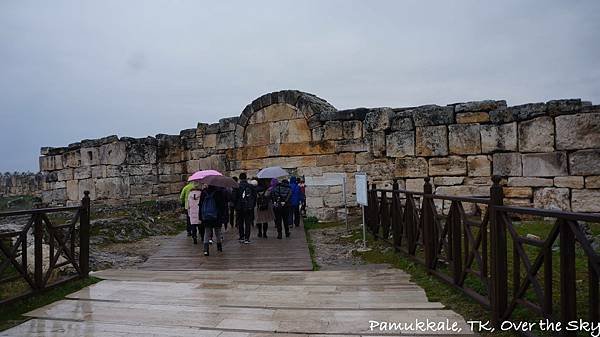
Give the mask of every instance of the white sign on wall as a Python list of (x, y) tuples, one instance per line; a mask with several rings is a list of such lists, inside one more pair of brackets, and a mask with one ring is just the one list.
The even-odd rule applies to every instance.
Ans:
[(366, 173), (356, 173), (355, 175), (356, 189), (356, 196), (357, 202), (359, 205), (368, 206), (367, 190), (368, 186), (367, 177)]

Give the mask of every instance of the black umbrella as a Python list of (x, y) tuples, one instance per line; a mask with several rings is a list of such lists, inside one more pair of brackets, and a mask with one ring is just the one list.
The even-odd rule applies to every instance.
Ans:
[(219, 187), (228, 188), (238, 188), (239, 184), (234, 180), (230, 177), (224, 176), (210, 175), (212, 176), (207, 176), (199, 180), (198, 181), (207, 185), (215, 186)]

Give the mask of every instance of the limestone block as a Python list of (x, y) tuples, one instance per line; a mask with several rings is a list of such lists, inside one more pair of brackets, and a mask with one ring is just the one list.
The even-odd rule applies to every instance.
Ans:
[(239, 117), (230, 117), (228, 118), (223, 118), (219, 120), (219, 132), (228, 132), (235, 131), (235, 130), (238, 120)]
[(410, 114), (405, 111), (393, 111), (390, 116), (390, 127), (391, 131), (407, 131), (414, 130), (413, 122)]
[(322, 127), (316, 127), (311, 129), (311, 140), (314, 141), (320, 141), (324, 139), (324, 128)]
[(534, 207), (539, 208), (553, 210), (561, 210), (568, 211), (572, 208), (570, 206), (569, 189), (565, 188), (539, 188), (534, 191)]
[(585, 190), (574, 189), (572, 192), (572, 200), (571, 198), (572, 210), (575, 212), (600, 212), (600, 190)]
[(65, 153), (61, 156), (63, 156), (62, 162), (64, 168), (75, 168), (80, 166), (81, 164), (81, 158), (79, 150), (72, 150), (74, 151), (69, 151)]
[(82, 179), (84, 180), (79, 180), (78, 185), (78, 198), (75, 200), (81, 200), (85, 196), (84, 192), (89, 190), (90, 194), (90, 196), (89, 194), (91, 200), (95, 200), (96, 199), (96, 195), (95, 180), (93, 179)]
[(380, 131), (376, 132), (372, 132), (367, 135), (368, 140), (369, 144), (369, 151), (373, 156), (377, 157), (381, 157), (385, 155), (386, 146), (385, 142), (386, 136), (384, 131)]
[(327, 154), (332, 154), (336, 152), (335, 143), (332, 141), (322, 141), (318, 142), (313, 142), (291, 143), (285, 143), (279, 144), (279, 156), (302, 156), (314, 154), (316, 155)]
[(364, 122), (364, 126), (368, 132), (379, 131), (384, 131), (389, 128), (390, 124), (390, 116), (393, 112), (393, 110), (389, 108), (378, 108), (374, 109), (371, 109), (366, 115)]
[(144, 184), (132, 185), (130, 187), (130, 194), (140, 196), (140, 195), (144, 196), (148, 196), (152, 195), (153, 191), (153, 184), (149, 183)]
[[(132, 139), (128, 141), (126, 146), (127, 150), (126, 161), (129, 164), (153, 164), (157, 162), (157, 148), (158, 142), (153, 138), (149, 137), (145, 139)], [(191, 129), (193, 130), (195, 135), (195, 129)]]
[(495, 124), (483, 125), (480, 127), (481, 135), (481, 145), (483, 153), (489, 153), (497, 151), (517, 151), (517, 123), (507, 123), (509, 124), (493, 125)]
[(489, 114), (490, 113), (481, 111), (479, 112), (468, 112), (456, 113), (456, 122), (460, 124), (483, 123), (489, 122), (490, 118), (489, 119)]
[(149, 164), (145, 164), (143, 165), (130, 165), (127, 167), (127, 171), (131, 176), (144, 175), (148, 175), (157, 174), (157, 170), (155, 165)]
[(447, 106), (443, 107), (435, 105), (424, 105), (411, 110), (415, 126), (419, 127), (426, 126), (441, 125), (445, 125), (454, 123), (454, 108), (451, 106)]
[(554, 186), (558, 187), (571, 188), (581, 189), (584, 188), (584, 177), (580, 176), (567, 176), (563, 177), (555, 177), (554, 180)]
[(570, 114), (579, 112), (583, 106), (583, 102), (579, 99), (562, 99), (560, 100), (552, 100), (547, 102), (547, 106), (548, 114), (552, 116), (556, 116), (564, 114)]
[(545, 115), (547, 111), (545, 103), (531, 103), (510, 107), (503, 109), (497, 109), (490, 112), (490, 120), (494, 123), (503, 123), (515, 121), (520, 121), (530, 119), (538, 116)]
[(424, 177), (428, 176), (428, 164), (426, 158), (414, 157), (397, 158), (395, 162), (394, 176), (399, 177)]
[(53, 203), (55, 203), (64, 204), (67, 199), (66, 188), (61, 188), (63, 189), (56, 189), (52, 190), (51, 195), (51, 199)]
[(406, 179), (405, 182), (405, 188), (407, 191), (416, 192), (423, 192), (424, 190), (424, 184), (425, 182), (423, 178), (418, 178), (416, 179)]
[(344, 138), (343, 133), (342, 121), (329, 121), (324, 124), (324, 134), (323, 139), (328, 140), (335, 140), (342, 139)]
[(386, 155), (389, 157), (397, 157), (414, 156), (414, 131), (398, 131), (390, 134), (386, 136)]
[(523, 187), (553, 187), (553, 179), (549, 178), (545, 178), (523, 177), (509, 177), (508, 180), (508, 186)]
[[(464, 184), (465, 185), (482, 185), (491, 186), (492, 182), (491, 177), (489, 176), (482, 176), (480, 177), (465, 177)], [(503, 181), (501, 181), (501, 185), (502, 184), (506, 183)]]
[(181, 179), (182, 175), (180, 174), (172, 174), (170, 175), (160, 175), (159, 178), (159, 182), (162, 183), (170, 183), (179, 182), (183, 179)]
[(450, 154), (477, 154), (481, 153), (481, 145), (480, 128), (479, 124), (457, 124), (453, 125), (449, 125), (448, 130), (449, 148)]
[(43, 156), (39, 157), (40, 163), (40, 170), (43, 171), (48, 171), (59, 170), (63, 169), (62, 155), (58, 155), (54, 156)]
[(465, 179), (464, 177), (434, 177), (433, 180), (434, 185), (439, 186), (446, 186), (459, 185), (463, 184), (463, 183)]
[(474, 101), (462, 103), (455, 104), (455, 112), (459, 113), (460, 112), (476, 112), (489, 111), (499, 109), (506, 108), (506, 100), (485, 100), (481, 101)]
[(288, 104), (282, 103), (272, 104), (264, 108), (264, 121), (276, 121), (296, 119), (302, 117), (301, 113), (294, 107)]
[[(312, 139), (311, 132), (308, 125), (304, 119), (293, 119), (295, 120), (283, 121), (270, 124), (270, 136), (269, 138), (271, 143), (293, 143), (308, 142)], [(259, 141), (256, 145), (265, 145), (269, 142), (265, 144)]]
[(466, 161), (464, 157), (456, 156), (450, 156), (446, 157), (438, 157), (429, 159), (429, 176), (449, 176), (466, 175), (467, 169)]
[(106, 166), (102, 165), (100, 166), (92, 166), (92, 178), (103, 178), (107, 177), (106, 174)]
[(448, 154), (447, 128), (443, 125), (439, 126), (421, 127), (416, 127), (416, 154), (419, 156), (444, 156)]
[(360, 121), (353, 120), (349, 121), (343, 121), (342, 124), (342, 138), (345, 139), (358, 139), (362, 138), (363, 134), (363, 123)]
[(126, 176), (127, 174), (127, 172), (125, 171), (123, 166), (115, 166), (109, 165), (111, 166), (106, 166), (105, 176), (108, 178), (109, 177), (115, 177)]
[(80, 167), (75, 169), (74, 172), (74, 179), (78, 180), (83, 179), (91, 178), (92, 176), (92, 172), (90, 167), (88, 166), (84, 167)]
[(493, 156), (492, 167), (493, 165), (493, 174), (503, 176), (522, 176), (522, 170), (521, 153), (495, 153)]
[(324, 199), (323, 197), (311, 196), (312, 197), (307, 197), (306, 202), (307, 209), (308, 208), (320, 208), (324, 207)]
[(531, 198), (533, 194), (533, 189), (530, 187), (505, 187), (503, 188), (504, 196), (507, 198)]
[(310, 177), (321, 176), (323, 175), (323, 171), (321, 167), (301, 167), (297, 169), (297, 174), (300, 176)]
[(348, 139), (340, 140), (335, 142), (335, 152), (365, 152), (369, 151), (369, 146), (366, 138), (361, 138), (357, 139)]
[(235, 133), (233, 132), (223, 132), (218, 134), (217, 135), (217, 140), (216, 149), (221, 150), (234, 148), (235, 144)]
[(215, 148), (217, 144), (217, 134), (205, 134), (203, 140), (203, 147), (206, 148)]
[(100, 164), (109, 165), (120, 165), (125, 162), (127, 153), (126, 148), (126, 143), (120, 141), (103, 145), (99, 149)]
[(557, 176), (564, 176), (568, 175), (567, 156), (566, 152), (548, 152), (550, 153), (522, 154), (523, 170), (523, 176), (536, 176), (540, 177)]
[(74, 177), (74, 170), (70, 168), (68, 168), (58, 171), (57, 172), (57, 177), (58, 181), (63, 181), (72, 180)]
[(585, 187), (589, 189), (593, 189), (600, 188), (600, 176), (587, 176), (589, 177), (585, 177)]
[(440, 186), (435, 189), (435, 194), (453, 196), (459, 196), (468, 197), (472, 196), (479, 197), (485, 197), (489, 196), (489, 187), (485, 186), (476, 186), (459, 185), (455, 186)]
[(129, 197), (129, 186), (130, 186), (128, 177), (115, 177), (111, 178), (95, 179), (95, 185), (96, 195), (97, 199), (121, 199)]
[[(205, 170), (212, 169), (216, 170), (220, 172), (224, 172), (227, 171), (226, 163), (226, 159), (225, 155), (215, 155), (205, 158), (199, 159), (198, 163), (199, 167), (199, 170)], [(190, 171), (187, 172), (190, 173)]]
[(600, 175), (600, 149), (595, 149), (591, 150), (583, 150), (574, 152), (569, 154), (569, 159), (570, 175), (581, 175), (585, 176), (590, 175)]
[(67, 199), (70, 200), (74, 201), (79, 200), (79, 181), (77, 180), (70, 180), (66, 182), (66, 189)]
[(554, 125), (552, 117), (539, 117), (526, 121), (520, 122), (518, 126), (519, 152), (550, 152), (554, 150)]
[(329, 207), (343, 207), (344, 205), (343, 193), (328, 193), (328, 194), (324, 199), (323, 197), (324, 206)]
[[(172, 164), (166, 163), (162, 163), (158, 164), (158, 174), (180, 174), (184, 173), (184, 167), (183, 163), (170, 163)], [(185, 172), (189, 172), (191, 171), (187, 171)]]
[(467, 158), (468, 176), (491, 176), (491, 161), (489, 156), (483, 155), (479, 155), (477, 156), (468, 156)]
[(356, 158), (355, 156), (356, 164), (363, 165), (364, 165), (376, 159), (368, 152), (359, 152), (361, 153), (356, 153)]
[(532, 203), (530, 198), (505, 198), (504, 201), (504, 205), (508, 206), (525, 207), (533, 207), (533, 203)]
[(562, 150), (575, 150), (600, 147), (600, 113), (586, 113), (582, 114), (559, 116), (555, 118), (556, 126), (556, 148)]
[(81, 165), (83, 166), (87, 166), (96, 165), (100, 164), (100, 161), (98, 148), (94, 147), (89, 147), (91, 148), (82, 148), (80, 149), (81, 157)]

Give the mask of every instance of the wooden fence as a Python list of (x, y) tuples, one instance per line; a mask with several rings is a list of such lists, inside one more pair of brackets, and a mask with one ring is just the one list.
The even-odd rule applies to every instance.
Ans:
[[(0, 299), (0, 304), (5, 304), (59, 285), (76, 278), (88, 277), (89, 269), (90, 193), (86, 191), (80, 205), (72, 207), (44, 208), (0, 213), (0, 218), (10, 219), (12, 217), (28, 218), (25, 225), (18, 231), (0, 232), (0, 287), (4, 287), (3, 292), (11, 294)], [(53, 223), (51, 217), (59, 215), (64, 217), (65, 213), (73, 217), (66, 218), (62, 224)], [(28, 252), (33, 250), (33, 261), (28, 261)], [(28, 245), (28, 239), (33, 236), (33, 245)], [(70, 269), (70, 273), (63, 272), (66, 267)]]
[[(373, 183), (368, 192), (368, 206), (365, 211), (368, 230), (378, 239), (388, 239), (397, 250), (425, 266), (428, 272), (463, 292), (490, 310), (493, 325), (499, 326), (502, 321), (514, 319), (516, 307), (532, 312), (537, 317), (565, 323), (580, 319), (591, 322), (599, 322), (599, 290), (600, 258), (582, 229), (583, 222), (600, 223), (600, 216), (588, 214), (509, 206), (503, 206), (503, 189), (500, 183), (500, 177), (494, 176), (489, 196), (481, 197), (446, 196), (433, 194), (430, 178), (425, 178), (424, 192), (401, 190), (395, 181), (392, 189), (378, 189)], [(518, 233), (518, 225), (512, 220), (520, 217), (538, 217), (544, 219), (552, 218), (548, 225), (548, 234), (543, 238)], [(577, 294), (583, 288), (585, 292), (578, 299), (587, 299), (585, 317), (578, 316)], [(577, 280), (576, 275), (584, 275), (584, 279)], [(475, 211), (473, 216), (465, 208)], [(513, 251), (509, 257), (509, 246)], [(553, 259), (559, 259), (558, 263), (553, 263)], [(554, 270), (558, 264), (560, 270)]]

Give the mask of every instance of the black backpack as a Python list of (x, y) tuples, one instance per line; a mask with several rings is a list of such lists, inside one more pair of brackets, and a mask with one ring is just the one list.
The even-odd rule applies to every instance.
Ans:
[(242, 208), (247, 209), (253, 209), (255, 205), (256, 199), (254, 190), (251, 185), (247, 184), (242, 185), (244, 186), (240, 186), (240, 190), (238, 191)]
[(289, 202), (291, 195), (291, 189), (288, 187), (277, 186), (274, 192), (274, 207), (277, 208), (282, 208), (287, 206)]
[(267, 191), (262, 191), (264, 192), (258, 192), (257, 203), (258, 208), (261, 212), (262, 211), (268, 210), (269, 206), (269, 201), (267, 197), (265, 196), (266, 192)]

